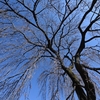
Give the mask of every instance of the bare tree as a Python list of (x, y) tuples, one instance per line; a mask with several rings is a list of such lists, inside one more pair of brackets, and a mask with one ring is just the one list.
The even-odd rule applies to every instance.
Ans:
[(36, 68), (37, 70), (41, 69), (41, 61), (45, 69), (41, 74), (39, 78), (39, 82), (41, 87), (40, 91), (42, 94), (44, 99), (48, 98), (48, 100), (60, 100), (62, 94), (66, 100), (74, 100), (77, 94), (78, 100), (96, 100), (100, 99), (98, 96), (100, 93), (100, 81), (99, 77), (100, 73), (100, 42), (99, 37), (100, 39), (100, 4), (99, 0), (40, 0), (0, 0), (0, 59), (0, 100), (18, 100), (22, 94), (28, 87), (31, 79)]

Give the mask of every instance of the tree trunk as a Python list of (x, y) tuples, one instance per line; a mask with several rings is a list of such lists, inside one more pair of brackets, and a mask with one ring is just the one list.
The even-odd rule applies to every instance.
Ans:
[[(79, 73), (85, 85), (85, 89), (87, 97), (87, 99), (79, 99), (82, 100), (96, 100), (95, 89), (93, 84), (90, 79), (88, 75), (88, 72), (85, 70), (84, 70), (83, 66), (85, 66), (77, 63), (75, 65), (77, 70)], [(78, 95), (78, 94), (77, 93), (77, 95)]]

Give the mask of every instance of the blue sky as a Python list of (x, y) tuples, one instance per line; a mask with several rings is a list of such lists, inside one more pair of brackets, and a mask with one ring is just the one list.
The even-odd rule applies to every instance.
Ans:
[[(40, 73), (37, 69), (36, 72), (35, 72), (31, 81), (31, 86), (29, 94), (29, 100), (41, 100), (41, 96), (39, 94), (39, 86), (37, 80), (38, 82), (38, 78)], [(21, 100), (25, 100), (24, 95), (19, 99)]]

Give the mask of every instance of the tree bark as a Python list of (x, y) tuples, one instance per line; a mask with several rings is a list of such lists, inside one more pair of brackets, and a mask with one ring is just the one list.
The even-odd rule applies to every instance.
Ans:
[[(73, 83), (73, 88), (75, 86), (76, 87), (75, 90), (78, 96), (79, 100), (88, 100), (86, 95), (81, 84), (80, 83), (79, 79), (78, 78), (72, 71), (70, 68), (65, 68), (67, 67), (62, 66), (63, 70), (68, 74), (71, 79)], [(95, 100), (95, 99), (94, 98), (94, 100)]]
[(90, 79), (87, 71), (83, 69), (85, 68), (82, 67), (83, 65), (76, 63), (75, 65), (77, 70), (79, 73), (85, 85), (85, 90), (87, 94), (86, 93), (87, 97), (87, 100), (96, 100), (95, 89), (93, 84)]

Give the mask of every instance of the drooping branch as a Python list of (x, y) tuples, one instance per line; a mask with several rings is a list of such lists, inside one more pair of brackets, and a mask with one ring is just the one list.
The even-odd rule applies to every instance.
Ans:
[(69, 99), (74, 92), (76, 88), (76, 86), (74, 86), (74, 88), (67, 98), (65, 99), (68, 100), (69, 100)]

